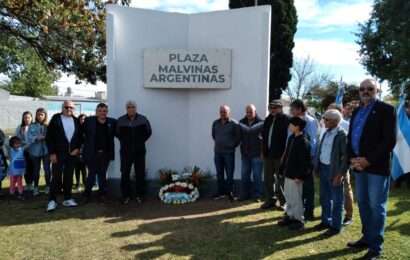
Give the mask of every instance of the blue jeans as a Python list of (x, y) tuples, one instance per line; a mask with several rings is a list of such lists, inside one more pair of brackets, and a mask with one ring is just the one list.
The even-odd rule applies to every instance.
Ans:
[[(242, 157), (241, 183), (241, 198), (245, 199), (251, 197), (252, 195), (257, 198), (261, 197), (262, 193), (262, 171), (263, 163), (262, 159), (258, 157), (250, 158)], [(252, 173), (253, 177), (253, 186), (252, 188), (251, 175)]]
[[(235, 159), (235, 154), (234, 152), (232, 153), (215, 153), (214, 157), (214, 161), (216, 169), (217, 176), (218, 190), (218, 195), (225, 195), (230, 193), (233, 192), (234, 175)], [(226, 181), (225, 178), (225, 171), (226, 173)]]
[(384, 228), (386, 217), (386, 211), (390, 180), (389, 176), (383, 176), (365, 172), (355, 172), (356, 190), (356, 196), (358, 204), (362, 226), (363, 241), (369, 244), (369, 250), (379, 253), (382, 251), (382, 246), (384, 239)]
[(320, 178), (320, 201), (322, 209), (321, 221), (325, 224), (330, 226), (334, 229), (340, 231), (342, 224), (342, 218), (344, 197), (343, 184), (336, 186), (333, 185), (333, 181), (330, 170), (330, 166), (322, 164), (321, 163), (319, 168)]

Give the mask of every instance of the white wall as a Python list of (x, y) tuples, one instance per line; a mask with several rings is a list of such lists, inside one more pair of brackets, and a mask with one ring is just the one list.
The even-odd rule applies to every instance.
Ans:
[[(112, 116), (118, 117), (125, 112), (125, 102), (131, 98), (137, 102), (139, 112), (146, 115), (150, 121), (153, 129), (153, 134), (147, 145), (147, 160), (148, 178), (153, 179), (157, 178), (157, 170), (164, 167), (179, 170), (186, 166), (196, 165), (214, 172), (213, 155), (213, 142), (210, 134), (212, 122), (218, 117), (219, 105), (225, 103), (231, 106), (233, 117), (239, 119), (243, 117), (246, 104), (254, 103), (262, 116), (265, 116), (268, 96), (269, 49), (270, 43), (270, 7), (266, 6), (190, 15), (121, 7), (112, 5), (108, 7), (107, 30), (108, 58), (108, 99)], [(143, 88), (143, 48), (232, 48), (232, 88), (225, 90), (196, 90), (150, 89)], [(117, 153), (117, 159), (110, 169), (110, 177), (119, 178), (119, 157)], [(236, 166), (236, 177), (240, 176), (240, 159), (238, 150)]]

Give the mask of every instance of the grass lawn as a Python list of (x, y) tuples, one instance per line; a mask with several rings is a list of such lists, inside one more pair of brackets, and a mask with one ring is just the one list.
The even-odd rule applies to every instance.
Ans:
[[(346, 228), (340, 236), (325, 238), (320, 233), (311, 229), (319, 220), (307, 223), (306, 229), (301, 232), (294, 232), (277, 226), (276, 222), (283, 213), (276, 211), (263, 211), (259, 209), (259, 203), (245, 203), (222, 201), (201, 200), (194, 204), (174, 206), (164, 205), (155, 199), (151, 199), (141, 206), (132, 203), (126, 207), (112, 201), (102, 205), (96, 202), (70, 209), (59, 207), (55, 213), (45, 213), (46, 199), (44, 195), (35, 199), (31, 198), (24, 201), (19, 201), (0, 197), (0, 260), (18, 259), (158, 259), (311, 259), (354, 259), (363, 255), (366, 251), (354, 252), (346, 248), (346, 242), (359, 238), (361, 227), (357, 209), (355, 208), (354, 224)], [(387, 226), (386, 230), (384, 259), (410, 259), (410, 188), (393, 189), (390, 194)], [(317, 207), (315, 214), (319, 215), (321, 210)]]

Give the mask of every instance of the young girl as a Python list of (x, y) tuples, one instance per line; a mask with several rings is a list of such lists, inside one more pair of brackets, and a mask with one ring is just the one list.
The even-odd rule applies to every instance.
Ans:
[(22, 116), (22, 120), (20, 125), (17, 127), (15, 135), (20, 139), (22, 147), (24, 150), (24, 155), (26, 167), (26, 171), (24, 177), (26, 183), (26, 187), (27, 191), (32, 191), (33, 189), (33, 182), (32, 165), (29, 154), (27, 150), (29, 142), (28, 137), (28, 131), (33, 119), (31, 112), (27, 111), (25, 111)]
[(40, 175), (41, 163), (43, 163), (43, 167), (45, 175), (46, 188), (45, 192), (48, 193), (49, 188), (50, 184), (50, 163), (47, 146), (45, 140), (46, 133), (47, 127), (47, 111), (43, 108), (38, 108), (36, 112), (35, 123), (31, 124), (28, 132), (28, 136), (29, 144), (28, 151), (33, 167), (33, 181), (34, 185), (33, 190), (33, 196), (39, 195), (39, 181)]
[(22, 145), (21, 139), (15, 136), (10, 139), (9, 144), (10, 148), (9, 149), (9, 154), (10, 164), (8, 170), (8, 174), (10, 178), (10, 195), (14, 195), (17, 187), (18, 193), (18, 199), (24, 199), (23, 194), (23, 178), (25, 171), (25, 164), (24, 151)]

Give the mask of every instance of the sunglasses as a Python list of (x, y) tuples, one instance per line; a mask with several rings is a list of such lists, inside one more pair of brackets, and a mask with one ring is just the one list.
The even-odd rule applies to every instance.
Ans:
[(359, 90), (361, 92), (363, 92), (367, 90), (369, 92), (371, 92), (375, 90), (375, 88), (373, 87), (360, 87)]
[(65, 106), (64, 109), (69, 110), (70, 109), (74, 109), (74, 107), (69, 106)]

